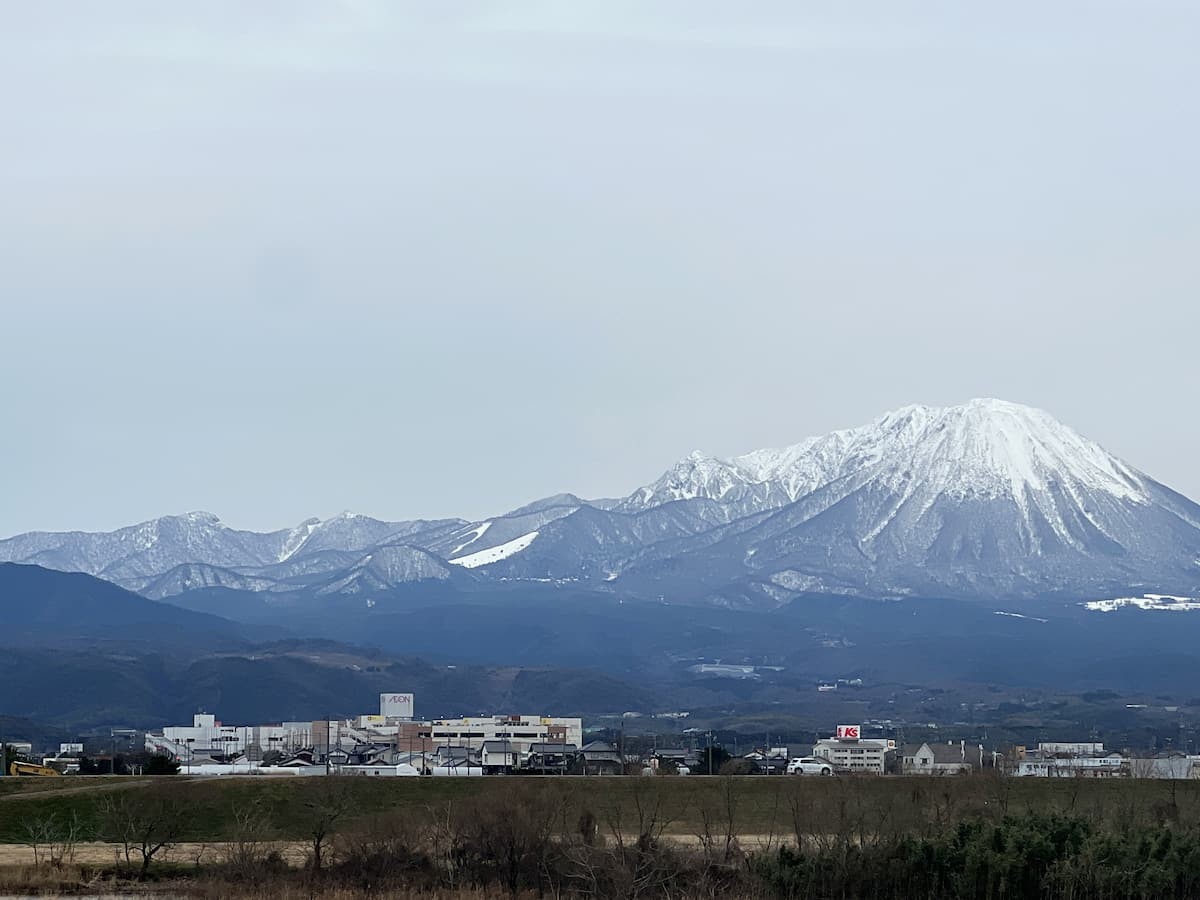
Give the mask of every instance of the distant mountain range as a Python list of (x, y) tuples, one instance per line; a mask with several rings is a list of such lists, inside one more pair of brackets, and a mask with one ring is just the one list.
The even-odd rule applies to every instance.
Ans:
[[(380, 691), (413, 690), (423, 717), (515, 711), (603, 716), (611, 726), (628, 710), (644, 714), (690, 710), (692, 726), (714, 721), (756, 732), (777, 727), (825, 728), (829, 722), (879, 718), (899, 722), (959, 721), (963, 704), (983, 703), (1026, 739), (1035, 739), (1047, 716), (1065, 736), (1106, 716), (1109, 724), (1136, 729), (1124, 702), (1199, 705), (1194, 685), (1200, 661), (1200, 616), (1125, 609), (1095, 614), (1076, 604), (1005, 606), (930, 598), (888, 601), (824, 594), (805, 595), (769, 611), (628, 601), (614, 595), (518, 582), (503, 593), (414, 590), (370, 600), (330, 595), (294, 601), (286, 610), (265, 602), (268, 595), (217, 588), (189, 592), (170, 603), (151, 601), (94, 577), (15, 564), (0, 564), (0, 708), (6, 735), (47, 736), (56, 730), (158, 725), (184, 722), (199, 709), (238, 723), (353, 715), (374, 709)], [(1128, 699), (1100, 708), (1058, 709), (1063, 695), (1097, 689), (1117, 690)], [(846, 690), (823, 693), (817, 685), (844, 678)], [(713, 673), (721, 668), (739, 670), (738, 678)], [(211, 614), (216, 606), (231, 614), (229, 620)], [(1012, 719), (995, 704), (1010, 702)], [(190, 603), (205, 613), (175, 607)]]
[[(480, 654), (471, 646), (455, 666), (437, 665), (418, 659), (412, 651), (423, 640), (419, 633), (401, 654), (322, 640), (324, 628), (315, 625), (309, 635), (279, 640), (281, 629), (242, 623), (148, 599), (92, 576), (4, 562), (0, 567), (0, 703), (7, 736), (39, 734), (49, 726), (86, 727), (117, 724), (143, 726), (185, 721), (198, 709), (216, 709), (231, 720), (246, 722), (354, 714), (376, 710), (379, 693), (402, 688), (417, 692), (425, 715), (462, 715), (498, 708), (548, 710), (558, 708), (589, 714), (649, 707), (653, 696), (645, 686), (596, 671), (582, 671), (566, 659), (554, 667), (507, 662), (503, 667), (470, 665)], [(434, 644), (447, 645), (456, 632), (461, 645), (464, 633), (452, 622), (433, 620), (421, 618), (437, 632)], [(494, 619), (488, 625), (491, 635), (502, 633)]]
[(725, 460), (693, 452), (653, 482), (618, 500), (589, 501), (564, 493), (476, 523), (458, 519), (388, 522), (349, 513), (268, 533), (231, 529), (207, 512), (170, 516), (106, 533), (27, 533), (0, 542), (0, 560), (92, 574), (155, 599), (219, 590), (258, 593), (271, 603), (382, 596), (420, 586), (473, 593), (521, 584), (555, 585), (637, 599), (760, 609), (775, 608), (812, 593), (881, 598), (936, 596), (978, 600), (1048, 597), (1091, 599), (1150, 592), (1200, 596), (1200, 506), (1147, 476), (1041, 411), (997, 400), (977, 400), (951, 408), (905, 407), (864, 426)]
[[(689, 709), (718, 721), (797, 714), (844, 721), (868, 708), (877, 716), (927, 722), (959, 713), (927, 708), (934, 687), (961, 686), (963, 703), (989, 699), (1001, 684), (1012, 702), (1043, 689), (1144, 691), (1189, 703), (1200, 656), (1200, 618), (1169, 598), (1084, 605), (1079, 602), (1153, 595), (1200, 598), (1200, 507), (1039, 411), (1001, 401), (979, 400), (951, 408), (906, 407), (865, 426), (725, 460), (695, 453), (623, 498), (591, 501), (563, 493), (484, 520), (383, 521), (349, 513), (267, 533), (232, 529), (207, 512), (170, 516), (106, 533), (26, 533), (0, 542), (0, 679), (6, 686), (4, 712), (50, 727), (177, 721), (203, 705), (237, 721), (369, 710), (379, 690), (416, 690), (425, 714), (521, 710), (589, 714)], [(815, 685), (839, 677), (863, 683), (863, 694), (832, 701)], [(744, 681), (707, 677), (703, 663), (722, 661), (751, 669)]]

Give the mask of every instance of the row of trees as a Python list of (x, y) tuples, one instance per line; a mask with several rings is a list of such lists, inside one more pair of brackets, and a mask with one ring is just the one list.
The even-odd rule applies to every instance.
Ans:
[(84, 755), (79, 761), (79, 774), (84, 775), (171, 775), (178, 774), (181, 768), (180, 763), (171, 757), (163, 754), (137, 753), (133, 754), (118, 754), (111, 758), (93, 759)]

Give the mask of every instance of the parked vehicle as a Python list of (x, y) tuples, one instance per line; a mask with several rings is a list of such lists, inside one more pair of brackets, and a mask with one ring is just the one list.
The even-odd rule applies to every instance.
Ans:
[(786, 770), (788, 775), (815, 775), (830, 776), (834, 774), (833, 764), (828, 760), (815, 757), (806, 757), (804, 758), (793, 758), (789, 763)]

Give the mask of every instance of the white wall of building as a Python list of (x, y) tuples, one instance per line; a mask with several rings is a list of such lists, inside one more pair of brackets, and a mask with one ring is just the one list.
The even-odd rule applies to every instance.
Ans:
[[(148, 733), (145, 746), (152, 751), (166, 752), (185, 762), (190, 758), (209, 755), (234, 756), (252, 751), (264, 753), (273, 750), (289, 753), (309, 746), (322, 755), (333, 743), (347, 751), (360, 743), (394, 743), (400, 726), (396, 718), (365, 715), (346, 721), (286, 722), (277, 725), (233, 726), (222, 725), (212, 714), (196, 714), (190, 726), (169, 726), (157, 735)], [(469, 717), (432, 721), (420, 729), (435, 744), (449, 744), (482, 748), (483, 742), (491, 740), (507, 741), (512, 752), (526, 755), (533, 743), (564, 742), (579, 748), (583, 745), (582, 719), (575, 717), (524, 716)]]
[(508, 741), (514, 749), (524, 754), (532, 744), (537, 743), (562, 741), (579, 749), (582, 745), (582, 720), (578, 718), (531, 716), (496, 716), (492, 717), (470, 717), (448, 720), (436, 720), (430, 723), (430, 738), (436, 744), (451, 744), (467, 746), (481, 746), (483, 741), (492, 740)]
[(286, 723), (281, 725), (227, 726), (220, 724), (212, 714), (196, 714), (192, 726), (171, 726), (163, 729), (160, 742), (155, 735), (147, 735), (147, 747), (167, 752), (181, 759), (191, 756), (216, 754), (228, 756), (241, 754), (255, 748), (264, 753), (274, 749), (286, 753), (312, 744), (312, 722)]
[(840, 741), (835, 738), (819, 740), (813, 747), (813, 756), (829, 759), (835, 765), (855, 771), (881, 774), (885, 773), (886, 759), (889, 748), (887, 740), (867, 740)]

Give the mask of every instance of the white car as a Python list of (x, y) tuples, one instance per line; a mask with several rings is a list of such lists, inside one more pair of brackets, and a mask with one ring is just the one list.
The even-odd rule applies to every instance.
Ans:
[(816, 775), (831, 776), (834, 772), (833, 764), (829, 760), (813, 757), (793, 758), (789, 763), (786, 770), (789, 775)]

